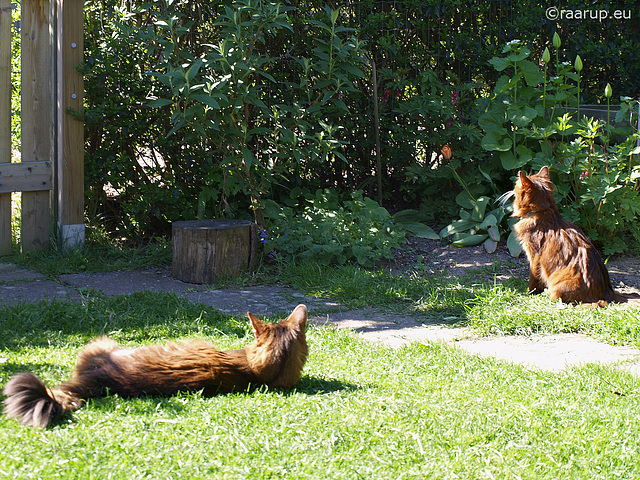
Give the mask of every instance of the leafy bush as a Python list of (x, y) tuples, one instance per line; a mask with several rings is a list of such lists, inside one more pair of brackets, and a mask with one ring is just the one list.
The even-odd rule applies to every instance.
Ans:
[[(570, 142), (561, 143), (554, 145), (554, 153), (557, 160), (553, 163), (554, 178), (563, 216), (581, 226), (587, 235), (601, 247), (605, 255), (627, 251), (627, 246), (623, 233), (636, 229), (640, 214), (640, 169), (638, 139), (637, 135), (630, 135), (620, 144), (608, 146), (604, 122), (592, 119), (583, 119), (575, 124), (575, 135)], [(620, 117), (629, 112), (627, 108), (622, 108)]]
[[(447, 239), (451, 236), (452, 245), (458, 247), (474, 246), (482, 243), (487, 253), (493, 253), (506, 232), (510, 232), (507, 239), (507, 245), (511, 255), (515, 257), (519, 256), (522, 250), (519, 242), (512, 229), (517, 220), (508, 216), (513, 211), (510, 205), (505, 207), (502, 203), (488, 212), (488, 207), (499, 202), (502, 196), (493, 200), (486, 196), (475, 197), (469, 187), (459, 175), (454, 171), (454, 175), (464, 189), (456, 198), (456, 203), (461, 207), (459, 217), (440, 231), (440, 238)], [(491, 184), (491, 178), (487, 178)], [(486, 175), (481, 169), (482, 174)]]
[[(589, 237), (607, 254), (622, 252), (627, 248), (623, 236), (640, 219), (640, 198), (638, 194), (640, 171), (638, 142), (629, 121), (638, 121), (629, 99), (623, 100), (614, 122), (582, 118), (574, 121), (573, 109), (579, 115), (580, 81), (583, 64), (577, 57), (574, 65), (564, 62), (557, 64), (553, 77), (548, 72), (552, 56), (547, 48), (541, 57), (542, 68), (530, 59), (531, 52), (522, 42), (514, 41), (507, 44), (503, 50), (503, 56), (493, 58), (490, 63), (503, 74), (498, 80), (492, 95), (483, 101), (487, 105), (478, 122), (484, 131), (482, 147), (497, 156), (505, 170), (514, 172), (520, 169), (537, 169), (544, 165), (550, 166), (557, 193), (557, 202), (564, 217), (582, 227)], [(554, 43), (556, 63), (561, 43), (560, 38), (555, 34)], [(607, 102), (612, 93), (608, 85), (605, 94)]]
[[(458, 0), (429, 1), (405, 0), (390, 5), (376, 0), (353, 1), (334, 11), (323, 3), (259, 2), (255, 0), (212, 2), (117, 2), (113, 0), (88, 0), (85, 4), (85, 112), (87, 214), (120, 238), (140, 238), (168, 232), (169, 222), (185, 218), (250, 217), (253, 208), (258, 220), (268, 198), (284, 203), (291, 190), (335, 189), (346, 199), (354, 189), (374, 196), (374, 174), (381, 173), (384, 206), (416, 208), (431, 221), (458, 214), (455, 199), (460, 190), (448, 165), (467, 181), (475, 198), (495, 195), (491, 181), (503, 192), (511, 187), (512, 168), (529, 168), (557, 157), (557, 147), (576, 132), (552, 132), (545, 104), (552, 96), (563, 107), (577, 100), (577, 81), (582, 77), (580, 97), (592, 103), (601, 97), (602, 82), (611, 81), (615, 94), (637, 95), (637, 35), (630, 21), (559, 23), (544, 20), (544, 8), (538, 1), (465, 3)], [(547, 61), (541, 69), (529, 52), (542, 51), (554, 31), (576, 31), (561, 51), (552, 49), (556, 64)], [(582, 170), (576, 169), (570, 183), (561, 167), (557, 172), (564, 208), (574, 207)], [(579, 49), (586, 66), (580, 78), (560, 54), (573, 58)], [(376, 107), (378, 111), (381, 171), (376, 166)], [(499, 48), (509, 37), (522, 39), (501, 56)], [(436, 154), (446, 142), (455, 154), (447, 160)], [(606, 210), (617, 193), (606, 193), (610, 197), (597, 208)], [(618, 164), (637, 161), (623, 152)], [(615, 152), (607, 151), (608, 165)], [(627, 183), (622, 172), (617, 182)], [(373, 65), (377, 72), (375, 93)], [(562, 189), (566, 181), (573, 189)]]
[(302, 209), (298, 212), (292, 207), (280, 207), (274, 202), (269, 202), (265, 213), (272, 223), (269, 232), (262, 233), (266, 254), (277, 260), (311, 259), (323, 265), (342, 264), (354, 261), (363, 266), (370, 267), (381, 258), (392, 259), (392, 249), (397, 247), (405, 240), (406, 230), (395, 223), (387, 210), (371, 199), (363, 197), (360, 191), (353, 193), (350, 200), (341, 205), (336, 195), (327, 189), (305, 197), (300, 201)]
[(183, 218), (247, 217), (253, 208), (259, 223), (265, 198), (272, 196), (272, 187), (299, 182), (315, 172), (326, 172), (327, 163), (348, 164), (340, 152), (341, 117), (346, 113), (345, 97), (354, 90), (352, 81), (363, 75), (359, 67), (359, 42), (340, 24), (340, 12), (327, 9), (302, 13), (279, 2), (262, 2), (254, 0), (199, 5), (195, 12), (192, 4), (176, 2), (139, 5), (132, 11), (106, 0), (87, 3), (85, 83), (87, 91), (85, 118), (87, 201), (89, 217), (102, 219), (109, 231), (128, 238), (165, 233), (169, 222)]
[(285, 52), (272, 52), (262, 47), (271, 38), (277, 37), (281, 30), (293, 31), (288, 14), (292, 9), (279, 2), (264, 2), (260, 0), (237, 0), (219, 14), (214, 24), (220, 32), (216, 43), (209, 45), (201, 57), (194, 57), (190, 50), (180, 50), (176, 45), (191, 33), (189, 25), (170, 16), (157, 24), (163, 28), (150, 37), (166, 59), (166, 63), (158, 65), (152, 75), (169, 89), (171, 96), (150, 101), (152, 107), (171, 107), (173, 128), (168, 134), (184, 129), (192, 133), (193, 141), (203, 146), (214, 164), (221, 167), (224, 178), (221, 188), (216, 174), (203, 178), (198, 211), (202, 214), (209, 200), (227, 199), (233, 193), (240, 192), (249, 199), (258, 225), (264, 227), (262, 211), (274, 180), (310, 164), (322, 163), (328, 156), (341, 156), (335, 134), (340, 127), (324, 120), (323, 112), (332, 108), (348, 111), (340, 96), (354, 90), (353, 80), (364, 75), (358, 67), (359, 43), (356, 39), (347, 37), (350, 31), (338, 25), (339, 11), (325, 8), (326, 19), (308, 21), (308, 27), (315, 44), (308, 57), (286, 56), (288, 71), (286, 78), (275, 79)]

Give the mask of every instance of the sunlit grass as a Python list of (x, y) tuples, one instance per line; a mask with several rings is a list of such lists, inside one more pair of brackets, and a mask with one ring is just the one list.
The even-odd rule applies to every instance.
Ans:
[(614, 344), (627, 344), (640, 346), (640, 305), (611, 305), (605, 308), (585, 308), (550, 300), (546, 294), (532, 296), (526, 293), (526, 282), (521, 279), (510, 279), (501, 283), (485, 281), (485, 275), (446, 279), (410, 274), (396, 275), (383, 271), (369, 271), (357, 266), (322, 267), (312, 263), (295, 266), (289, 265), (281, 272), (281, 278), (287, 279), (296, 287), (310, 294), (332, 298), (354, 308), (378, 307), (402, 313), (408, 313), (444, 323), (447, 317), (456, 317), (459, 324), (474, 327), (481, 333), (504, 335), (530, 335), (536, 333), (585, 333)]
[[(493, 360), (480, 359), (438, 344), (391, 349), (364, 342), (348, 332), (309, 327), (310, 356), (299, 384), (291, 393), (265, 390), (206, 398), (197, 393), (164, 398), (150, 397), (127, 399), (116, 396), (95, 400), (46, 431), (18, 426), (17, 421), (0, 418), (0, 478), (297, 478), (380, 478), (635, 478), (640, 465), (640, 389), (635, 377), (602, 367), (585, 367), (558, 374), (534, 371)], [(43, 377), (49, 385), (68, 379), (77, 351), (94, 335), (108, 333), (127, 346), (192, 337), (204, 338), (223, 348), (239, 348), (251, 340), (246, 318), (223, 315), (206, 306), (191, 303), (170, 294), (145, 293), (109, 299), (94, 299), (81, 304), (56, 302), (0, 308), (0, 325), (7, 334), (0, 338), (0, 381), (3, 385), (11, 375), (25, 368)]]
[(57, 275), (84, 272), (95, 272), (119, 270), (132, 270), (144, 268), (162, 268), (170, 265), (172, 253), (170, 241), (160, 238), (154, 239), (143, 245), (128, 245), (89, 237), (80, 249), (64, 249), (53, 234), (50, 247), (47, 251), (33, 252), (22, 254), (16, 253), (12, 256), (3, 258), (7, 261), (15, 263), (47, 275)]

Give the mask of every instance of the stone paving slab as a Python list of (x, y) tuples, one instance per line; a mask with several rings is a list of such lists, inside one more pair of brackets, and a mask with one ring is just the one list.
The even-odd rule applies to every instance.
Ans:
[(207, 304), (225, 313), (245, 315), (248, 310), (257, 315), (281, 315), (291, 312), (299, 303), (305, 303), (309, 309), (322, 311), (340, 309), (340, 304), (327, 300), (310, 297), (290, 288), (275, 286), (254, 286), (243, 288), (214, 289), (210, 286), (186, 283), (172, 277), (167, 269), (126, 272), (84, 273), (60, 275), (59, 280), (65, 284), (75, 288), (99, 291), (108, 296), (115, 296), (133, 293), (138, 291), (173, 292), (191, 301)]
[(30, 302), (37, 302), (43, 300), (50, 301), (54, 299), (62, 301), (79, 301), (81, 297), (76, 290), (68, 288), (57, 282), (50, 280), (34, 280), (4, 284), (0, 283), (0, 305), (13, 305)]
[(19, 281), (32, 280), (45, 278), (44, 275), (27, 269), (21, 268), (13, 264), (4, 263), (0, 263), (0, 283), (7, 283)]
[(415, 343), (426, 343), (437, 342), (458, 348), (470, 354), (494, 358), (536, 369), (557, 372), (569, 368), (587, 364), (619, 364), (621, 368), (633, 374), (640, 375), (640, 349), (628, 346), (614, 346), (585, 335), (577, 334), (538, 335), (528, 336), (498, 336), (482, 337), (467, 327), (450, 327), (442, 325), (420, 325), (418, 321), (409, 317), (399, 317), (380, 315), (377, 319), (357, 311), (349, 311), (334, 315), (325, 315), (327, 321), (323, 324), (323, 316), (310, 317), (314, 324), (355, 330), (363, 339), (396, 348)]
[(191, 301), (207, 304), (225, 313), (245, 315), (248, 311), (256, 315), (285, 315), (289, 313), (299, 304), (304, 303), (310, 311), (333, 311), (343, 308), (339, 303), (324, 299), (310, 297), (290, 288), (273, 286), (250, 286), (252, 287), (209, 290), (192, 292), (187, 292), (181, 295)]
[(585, 335), (577, 334), (558, 334), (554, 335), (514, 336), (465, 339), (455, 342), (455, 346), (469, 353), (479, 355), (483, 357), (492, 357), (522, 365), (548, 371), (559, 371), (569, 368), (586, 364), (617, 364), (634, 363), (640, 360), (640, 350), (627, 346), (615, 346), (601, 342)]
[(93, 273), (84, 273), (60, 275), (58, 279), (63, 283), (78, 289), (86, 289), (100, 291), (108, 296), (116, 296), (128, 294), (139, 291), (170, 292), (182, 293), (205, 287), (187, 283), (172, 278), (167, 270), (160, 269), (158, 270), (126, 271), (120, 271)]

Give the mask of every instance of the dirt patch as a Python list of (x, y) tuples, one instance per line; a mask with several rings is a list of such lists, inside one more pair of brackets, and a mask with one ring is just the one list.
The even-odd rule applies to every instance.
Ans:
[[(504, 241), (500, 244), (494, 253), (488, 253), (482, 245), (462, 248), (454, 247), (439, 240), (432, 240), (412, 237), (404, 247), (395, 251), (393, 260), (382, 265), (390, 268), (396, 273), (404, 273), (408, 271), (414, 271), (419, 274), (432, 276), (436, 275), (446, 278), (472, 276), (481, 279), (488, 279), (500, 282), (513, 278), (528, 279), (529, 268), (526, 256), (522, 253), (517, 259), (511, 256)], [(623, 291), (640, 291), (640, 257), (626, 256), (610, 257), (606, 261), (612, 284), (615, 289)]]
[(511, 257), (505, 244), (500, 244), (494, 253), (488, 253), (482, 245), (462, 248), (452, 246), (441, 241), (411, 237), (403, 248), (395, 250), (393, 261), (386, 263), (396, 274), (412, 270), (420, 274), (427, 276), (437, 275), (445, 278), (460, 277), (469, 275), (495, 277), (499, 280), (511, 278), (525, 278), (528, 274), (528, 263), (523, 254), (518, 258)]

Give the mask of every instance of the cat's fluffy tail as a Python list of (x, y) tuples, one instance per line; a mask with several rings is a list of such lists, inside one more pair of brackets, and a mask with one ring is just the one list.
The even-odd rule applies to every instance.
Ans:
[[(3, 393), (6, 397), (4, 412), (8, 417), (17, 419), (23, 424), (43, 428), (48, 427), (58, 420), (63, 413), (73, 410), (82, 405), (82, 400), (60, 392), (57, 396), (55, 391), (50, 390), (38, 376), (25, 372), (16, 375), (10, 379), (3, 389)], [(56, 398), (60, 396), (65, 398)]]
[(626, 303), (634, 305), (640, 304), (640, 295), (634, 292), (626, 292), (614, 291), (614, 302), (619, 303)]

